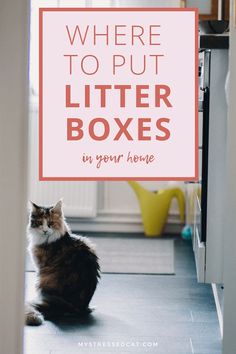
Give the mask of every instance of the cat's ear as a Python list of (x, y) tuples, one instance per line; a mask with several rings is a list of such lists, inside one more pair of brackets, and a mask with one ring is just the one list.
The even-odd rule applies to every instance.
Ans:
[(52, 207), (51, 211), (52, 209), (52, 212), (59, 213), (61, 216), (62, 212), (62, 206), (63, 202), (62, 198)]
[(40, 208), (40, 207), (31, 201), (29, 201), (29, 207), (31, 212), (37, 212)]

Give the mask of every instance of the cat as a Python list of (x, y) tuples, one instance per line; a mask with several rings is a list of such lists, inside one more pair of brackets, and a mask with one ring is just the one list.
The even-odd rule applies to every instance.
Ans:
[(44, 319), (49, 319), (65, 316), (79, 316), (87, 314), (91, 311), (89, 308), (89, 304), (97, 286), (98, 281), (100, 277), (100, 270), (98, 258), (93, 247), (86, 237), (78, 236), (71, 233), (64, 217), (61, 200), (53, 206), (49, 207), (39, 206), (31, 202), (32, 205), (29, 219), (28, 232), (29, 245), (28, 250), (35, 265), (37, 272), (37, 277), (36, 286), (39, 296), (39, 300), (34, 303), (26, 305), (25, 312), (25, 321), (27, 325), (40, 325)]

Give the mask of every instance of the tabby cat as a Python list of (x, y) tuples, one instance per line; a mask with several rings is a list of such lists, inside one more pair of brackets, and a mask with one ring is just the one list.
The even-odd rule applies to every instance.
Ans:
[(92, 246), (87, 238), (75, 235), (71, 233), (64, 217), (61, 200), (53, 206), (49, 207), (39, 206), (33, 203), (30, 215), (28, 229), (29, 245), (28, 249), (37, 271), (37, 280), (36, 284), (39, 296), (39, 300), (32, 304), (27, 304), (25, 312), (26, 324), (31, 325), (41, 325), (43, 318), (48, 319), (64, 316), (80, 316), (90, 312), (89, 304), (97, 285), (100, 274), (100, 270), (97, 256)]

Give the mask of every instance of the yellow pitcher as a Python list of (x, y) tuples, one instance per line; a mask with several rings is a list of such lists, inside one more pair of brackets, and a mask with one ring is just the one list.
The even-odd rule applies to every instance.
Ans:
[(184, 194), (180, 188), (173, 188), (160, 190), (156, 192), (153, 192), (146, 189), (137, 182), (133, 181), (128, 181), (129, 184), (133, 189), (138, 199), (142, 216), (142, 219), (146, 236), (160, 236), (162, 232), (166, 222), (172, 198), (177, 198), (179, 209), (180, 215), (180, 219), (181, 223), (184, 223), (184, 219), (185, 201)]

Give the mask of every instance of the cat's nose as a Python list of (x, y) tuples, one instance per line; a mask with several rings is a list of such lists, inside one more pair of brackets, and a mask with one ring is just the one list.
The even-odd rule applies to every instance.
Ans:
[(47, 230), (45, 231), (44, 229), (43, 232), (45, 234), (47, 234)]

